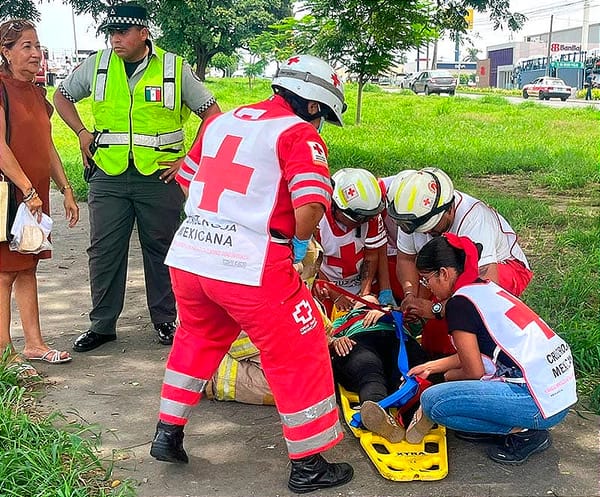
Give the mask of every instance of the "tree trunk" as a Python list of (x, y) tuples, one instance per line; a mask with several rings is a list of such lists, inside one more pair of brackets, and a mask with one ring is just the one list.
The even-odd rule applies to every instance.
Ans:
[(208, 65), (209, 59), (206, 54), (201, 54), (199, 57), (197, 52), (196, 63), (196, 74), (201, 81), (205, 81), (206, 75), (206, 70)]
[(362, 101), (363, 88), (365, 83), (364, 75), (359, 75), (358, 82), (358, 87), (357, 104), (355, 122), (356, 125), (359, 125), (361, 121)]

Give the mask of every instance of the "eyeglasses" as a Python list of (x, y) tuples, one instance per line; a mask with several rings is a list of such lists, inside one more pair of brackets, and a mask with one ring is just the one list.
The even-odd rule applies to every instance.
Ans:
[(423, 287), (428, 288), (429, 288), (429, 282), (432, 277), (439, 274), (439, 271), (435, 271), (433, 272), (432, 272), (427, 275), (422, 275), (419, 280), (419, 282)]

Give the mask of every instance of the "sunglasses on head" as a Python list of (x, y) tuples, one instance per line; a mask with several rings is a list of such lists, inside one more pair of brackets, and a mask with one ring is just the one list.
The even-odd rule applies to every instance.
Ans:
[(31, 22), (26, 20), (19, 20), (10, 22), (2, 39), (2, 45), (4, 45), (4, 42), (8, 36), (9, 32), (13, 31), (18, 33), (28, 29), (35, 29), (35, 25)]

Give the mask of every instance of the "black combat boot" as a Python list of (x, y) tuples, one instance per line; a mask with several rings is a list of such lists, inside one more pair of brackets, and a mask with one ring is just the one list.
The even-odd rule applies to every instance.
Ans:
[(157, 425), (156, 432), (150, 450), (150, 455), (160, 461), (179, 463), (188, 463), (189, 459), (183, 447), (183, 439), (184, 437), (183, 426), (170, 424), (159, 421)]
[(332, 487), (344, 484), (350, 481), (353, 476), (353, 467), (346, 463), (329, 463), (319, 454), (317, 454), (300, 459), (291, 460), (292, 467), (288, 485), (291, 490), (297, 493), (305, 493), (314, 491), (319, 489)]

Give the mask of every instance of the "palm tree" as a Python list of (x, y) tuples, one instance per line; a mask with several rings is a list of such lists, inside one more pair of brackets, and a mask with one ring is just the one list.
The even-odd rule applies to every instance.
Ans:
[(474, 47), (470, 47), (468, 48), (467, 49), (467, 54), (463, 59), (464, 62), (476, 62), (479, 60), (478, 56), (478, 52), (482, 51)]

